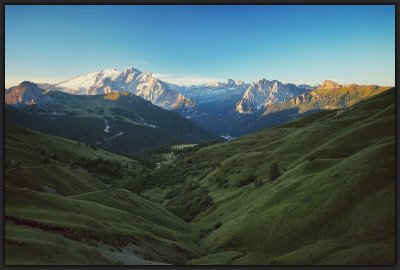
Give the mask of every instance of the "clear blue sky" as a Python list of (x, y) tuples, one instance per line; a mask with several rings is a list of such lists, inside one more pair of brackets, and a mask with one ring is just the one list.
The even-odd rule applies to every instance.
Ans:
[(5, 25), (6, 87), (24, 80), (56, 82), (78, 74), (114, 67), (120, 70), (130, 66), (157, 74), (164, 80), (189, 84), (215, 80), (226, 80), (230, 78), (250, 82), (263, 78), (280, 80), (286, 82), (315, 84), (329, 79), (344, 83), (395, 85), (395, 6), (193, 6), (14, 6), (6, 5)]

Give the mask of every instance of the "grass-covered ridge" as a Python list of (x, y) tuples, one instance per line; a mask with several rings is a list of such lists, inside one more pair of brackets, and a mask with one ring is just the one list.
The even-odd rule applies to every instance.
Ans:
[(355, 104), (361, 101), (379, 94), (391, 88), (389, 87), (370, 85), (358, 85), (355, 84), (351, 85), (346, 85), (336, 89), (331, 89), (319, 88), (313, 91), (302, 94), (286, 102), (278, 104), (269, 104), (264, 107), (263, 115), (268, 115), (275, 112), (286, 110), (297, 109), (300, 114), (308, 112), (324, 110), (341, 109), (353, 106)]
[[(195, 218), (193, 224), (200, 229), (207, 229), (217, 222), (223, 224), (202, 238), (201, 246), (211, 254), (230, 251), (242, 252), (242, 256), (230, 261), (234, 264), (394, 264), (395, 200), (395, 91), (393, 89), (359, 103), (345, 111), (329, 111), (317, 114), (264, 131), (259, 132), (227, 143), (214, 145), (200, 150), (178, 164), (164, 167), (154, 174), (154, 179), (165, 179), (179, 171), (184, 176), (182, 182), (195, 181), (208, 190), (214, 204)], [(269, 181), (270, 165), (275, 162), (279, 165), (281, 175), (273, 182)], [(237, 184), (251, 175), (263, 182), (258, 188), (253, 182), (243, 186)], [(150, 190), (144, 193), (150, 196), (154, 193)], [(171, 200), (165, 196), (164, 204)]]
[(177, 112), (168, 111), (156, 106), (142, 98), (126, 92), (119, 93), (115, 92), (103, 95), (86, 96), (82, 95), (73, 95), (57, 91), (51, 91), (45, 95), (51, 97), (52, 102), (44, 106), (36, 105), (15, 108), (7, 105), (5, 112), (5, 121), (7, 125), (16, 125), (53, 135), (75, 140), (101, 148), (114, 153), (125, 154), (133, 153), (138, 151), (150, 149), (164, 145), (170, 145), (184, 143), (199, 143), (218, 139), (216, 136), (206, 131), (196, 124), (181, 116)]
[[(188, 259), (202, 254), (202, 250), (195, 243), (197, 239), (197, 231), (190, 225), (158, 205), (126, 190), (117, 188), (124, 182), (146, 169), (134, 160), (114, 154), (73, 141), (14, 126), (6, 126), (6, 161), (7, 167), (5, 173), (5, 207), (6, 233), (5, 238), (6, 264), (118, 264), (118, 254), (114, 259), (112, 254), (125, 253), (124, 248), (132, 244), (146, 251), (140, 256), (150, 261), (178, 264), (185, 263)], [(122, 175), (114, 176), (103, 170), (76, 162), (83, 157), (89, 158), (101, 168), (105, 167), (104, 160), (110, 161), (106, 164), (118, 164)], [(108, 258), (99, 254), (105, 252), (111, 253)], [(101, 245), (109, 245), (106, 249)], [(129, 256), (135, 256), (131, 252)]]

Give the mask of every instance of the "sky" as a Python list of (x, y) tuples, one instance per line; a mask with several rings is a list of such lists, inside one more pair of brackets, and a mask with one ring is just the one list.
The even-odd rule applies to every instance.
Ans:
[(78, 75), (113, 67), (122, 70), (130, 66), (151, 73), (168, 82), (185, 85), (198, 84), (216, 81), (225, 81), (229, 78), (251, 82), (265, 78), (269, 80), (277, 79), (283, 82), (317, 84), (327, 79), (342, 83), (374, 84), (394, 86), (395, 82), (395, 5), (344, 5), (296, 6), (292, 5), (238, 6), (219, 5), (201, 6), (142, 6), (96, 5), (92, 6), (78, 5), (5, 5), (5, 62), (6, 88), (25, 81), (56, 83)]

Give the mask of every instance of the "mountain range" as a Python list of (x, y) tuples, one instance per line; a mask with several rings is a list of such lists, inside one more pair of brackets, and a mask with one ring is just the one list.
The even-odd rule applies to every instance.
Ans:
[(105, 69), (98, 72), (94, 72), (77, 76), (60, 83), (54, 85), (46, 84), (44, 89), (49, 91), (56, 90), (77, 95), (94, 95), (105, 94), (117, 91), (125, 91), (141, 97), (153, 103), (153, 104), (169, 110), (176, 109), (183, 107), (189, 111), (194, 105), (193, 102), (177, 92), (170, 89), (169, 85), (155, 77), (150, 73), (140, 71), (140, 70), (130, 67), (121, 72), (114, 68)]
[(77, 76), (56, 84), (43, 83), (38, 85), (40, 89), (29, 89), (20, 85), (6, 90), (5, 102), (15, 107), (34, 104), (48, 105), (51, 101), (44, 93), (58, 91), (76, 95), (88, 96), (109, 94), (115, 92), (126, 92), (140, 97), (163, 109), (176, 112), (182, 116), (198, 124), (206, 130), (221, 137), (237, 137), (292, 120), (306, 114), (324, 110), (343, 108), (350, 106), (366, 98), (377, 94), (390, 88), (373, 85), (342, 85), (329, 80), (324, 81), (321, 85), (313, 85), (284, 83), (277, 80), (262, 79), (251, 83), (230, 79), (226, 82), (220, 82), (188, 86), (181, 86), (164, 82), (150, 73), (130, 67), (121, 72), (114, 68), (107, 69)]

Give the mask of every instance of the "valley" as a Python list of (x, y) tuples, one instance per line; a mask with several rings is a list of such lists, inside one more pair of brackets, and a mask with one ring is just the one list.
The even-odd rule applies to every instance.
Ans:
[(273, 266), (354, 266), (383, 268), (397, 264), (396, 154), (398, 79), (396, 67), (398, 9), (396, 3), (354, 4), (295, 4), (291, 3), (259, 4), (164, 4), (160, 2), (142, 4), (118, 3), (57, 4), (21, 3), (17, 0), (3, 3), (4, 61), (4, 163), (3, 201), (4, 207), (4, 267), (29, 266), (44, 268), (63, 265), (84, 267), (155, 266), (162, 268), (194, 267)]
[(164, 110), (139, 97), (126, 92), (115, 92), (103, 95), (84, 96), (80, 95), (73, 95), (57, 91), (47, 93), (40, 90), (36, 84), (27, 82), (20, 85), (17, 90), (26, 93), (36, 91), (40, 93), (38, 96), (43, 99), (50, 100), (49, 103), (43, 104), (38, 101), (34, 104), (27, 106), (7, 106), (5, 113), (5, 124), (15, 124), (53, 135), (64, 137), (120, 154), (126, 154), (171, 144), (186, 143), (199, 143), (211, 140), (218, 140), (219, 138), (211, 133), (206, 131), (199, 126), (174, 112)]
[[(141, 117), (158, 128), (144, 127), (147, 131), (157, 129), (165, 124), (152, 110), (145, 116), (142, 110), (152, 108), (150, 103), (143, 103), (135, 97), (112, 94), (80, 97), (59, 92), (48, 92), (49, 97), (58, 101), (51, 107), (19, 110), (8, 107), (6, 112), (5, 177), (5, 264), (247, 264), (290, 265), (319, 264), (382, 265), (393, 264), (395, 258), (395, 89), (392, 88), (370, 97), (364, 97), (348, 109), (331, 108), (226, 142), (210, 139), (193, 143), (189, 141), (182, 145), (182, 138), (168, 143), (173, 146), (145, 149), (124, 156), (74, 140), (51, 135), (50, 124), (41, 127), (41, 132), (32, 130), (38, 122), (50, 123), (50, 114), (66, 130), (62, 117), (51, 112), (66, 113), (71, 110), (82, 125), (67, 126), (74, 132), (84, 130), (84, 126), (96, 121), (99, 134), (114, 136), (111, 132), (122, 132), (127, 125), (115, 120), (119, 116), (137, 128)], [(103, 113), (87, 111), (96, 102), (100, 103)], [(135, 104), (134, 109), (126, 109), (125, 104)], [(90, 137), (97, 129), (93, 129), (84, 137)], [(113, 144), (125, 134), (113, 139)]]

